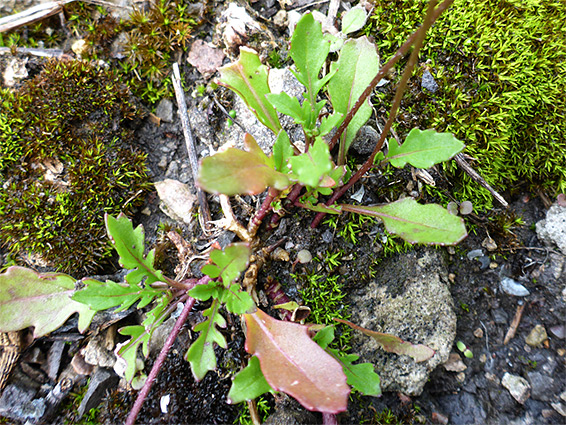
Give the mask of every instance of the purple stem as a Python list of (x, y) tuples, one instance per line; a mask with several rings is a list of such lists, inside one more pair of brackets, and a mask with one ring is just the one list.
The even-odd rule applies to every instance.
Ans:
[(323, 412), (322, 415), (323, 421), (323, 425), (338, 425), (337, 417), (336, 414), (328, 413)]
[(271, 210), (271, 203), (280, 195), (280, 191), (272, 187), (269, 187), (268, 193), (262, 204), (259, 209), (254, 215), (250, 221), (248, 232), (254, 233), (250, 231), (258, 228), (265, 217)]
[[(298, 183), (294, 185), (286, 199), (290, 204), (294, 204), (295, 202), (299, 197), (304, 186)], [(269, 227), (272, 229), (276, 227), (281, 218), (282, 217), (277, 214), (275, 214), (271, 217), (271, 221)]]
[[(172, 347), (174, 342), (186, 320), (196, 300), (194, 298), (188, 297), (184, 307), (173, 328), (159, 354), (159, 355), (154, 364), (143, 387), (138, 394), (132, 410), (130, 412), (126, 421), (126, 425), (134, 425), (135, 421), (152, 386), (160, 370), (163, 365), (168, 354)], [(211, 280), (209, 276), (205, 276), (198, 280), (195, 285), (206, 284)]]

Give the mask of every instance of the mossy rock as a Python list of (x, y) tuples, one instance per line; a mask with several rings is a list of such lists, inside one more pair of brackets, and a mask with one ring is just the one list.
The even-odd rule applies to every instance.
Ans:
[(128, 89), (123, 86), (115, 73), (83, 61), (53, 61), (47, 63), (39, 75), (27, 81), (15, 92), (0, 88), (2, 100), (0, 107), (0, 244), (12, 253), (33, 263), (79, 274), (97, 270), (111, 253), (104, 226), (104, 213), (116, 214), (121, 211), (128, 213), (143, 200), (141, 194), (149, 187), (145, 163), (146, 155), (132, 146), (134, 120), (141, 118), (141, 112), (131, 101)]
[[(566, 36), (566, 9), (562, 1), (544, 0), (519, 1), (485, 0), (474, 2), (455, 0), (453, 6), (441, 16), (428, 35), (420, 57), (421, 65), (413, 78), (399, 114), (398, 132), (405, 135), (412, 127), (429, 128), (452, 132), (467, 144), (466, 153), (477, 159), (473, 165), (487, 181), (499, 190), (529, 190), (541, 188), (553, 195), (566, 191), (566, 164), (564, 160), (566, 125), (564, 114), (566, 107)], [(408, 35), (416, 29), (424, 17), (427, 2), (423, 0), (410, 3), (397, 0), (375, 1), (376, 6), (366, 31), (375, 36), (383, 61), (387, 61)], [(472, 200), (477, 209), (491, 208), (492, 199), (488, 192), (464, 176), (464, 184), (457, 189), (456, 196), (462, 200)], [(427, 68), (440, 86), (436, 93), (421, 90), (420, 77)], [(385, 107), (391, 101), (392, 93), (382, 95)], [(456, 175), (455, 164), (446, 167), (451, 175)]]

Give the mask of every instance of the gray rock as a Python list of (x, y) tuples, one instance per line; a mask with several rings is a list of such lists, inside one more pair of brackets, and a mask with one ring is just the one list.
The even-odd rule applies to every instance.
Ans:
[(112, 368), (116, 362), (116, 356), (112, 350), (106, 347), (106, 333), (100, 333), (93, 337), (82, 351), (85, 362), (94, 366), (107, 367)]
[(438, 401), (444, 413), (449, 415), (450, 424), (455, 425), (484, 424), (487, 417), (486, 409), (482, 405), (481, 400), (464, 391), (458, 394), (452, 394), (439, 397)]
[(166, 172), (165, 175), (169, 178), (176, 178), (178, 174), (179, 170), (179, 162), (174, 160), (170, 162)]
[(65, 341), (55, 341), (50, 348), (48, 354), (47, 368), (47, 372), (48, 376), (51, 380), (56, 381), (61, 363), (63, 352), (66, 346)]
[(356, 152), (360, 155), (368, 155), (372, 153), (375, 146), (380, 136), (379, 132), (375, 129), (369, 125), (365, 125), (360, 128), (358, 133), (351, 144), (350, 148)]
[(453, 301), (449, 291), (446, 266), (439, 253), (430, 248), (418, 253), (412, 252), (385, 260), (374, 281), (357, 294), (353, 294), (349, 302), (352, 307), (351, 320), (358, 325), (376, 331), (390, 333), (414, 344), (424, 344), (435, 350), (436, 354), (425, 362), (417, 363), (409, 356), (388, 353), (378, 349), (374, 340), (357, 332), (353, 333), (352, 344), (353, 352), (360, 355), (360, 362), (373, 362), (380, 377), (383, 391), (399, 391), (408, 395), (417, 395), (421, 393), (431, 371), (439, 365), (447, 361), (454, 341), (456, 330), (456, 318), (453, 308)]
[(182, 183), (176, 180), (166, 179), (155, 183), (155, 187), (161, 202), (160, 206), (164, 213), (175, 220), (190, 224), (193, 218), (191, 211), (196, 200), (196, 196), (188, 185)]
[(4, 390), (0, 399), (0, 416), (24, 422), (28, 419), (32, 421), (37, 420), (43, 416), (46, 408), (44, 399), (33, 400), (38, 391), (29, 387), (24, 387), (14, 384), (8, 384)]
[(155, 115), (165, 122), (173, 122), (173, 104), (171, 100), (167, 99), (162, 99), (159, 103), (155, 111)]
[(548, 401), (551, 399), (555, 392), (555, 382), (553, 378), (536, 371), (527, 372), (527, 379), (531, 387), (531, 395), (534, 400)]
[(422, 77), (421, 85), (422, 89), (426, 89), (433, 93), (437, 91), (439, 87), (431, 73), (427, 70), (425, 70)]
[(528, 382), (523, 378), (519, 376), (510, 374), (511, 373), (506, 372), (503, 377), (501, 381), (502, 386), (508, 390), (511, 395), (515, 400), (521, 404), (524, 404), (526, 400), (530, 397), (530, 386)]
[(547, 212), (546, 219), (540, 221), (536, 223), (536, 232), (539, 239), (547, 245), (551, 245), (555, 244), (560, 249), (562, 253), (566, 255), (566, 208), (555, 203)]
[(98, 368), (92, 375), (87, 391), (79, 407), (78, 412), (80, 418), (87, 412), (98, 405), (108, 389), (111, 389), (117, 385), (119, 381), (119, 377), (111, 370), (103, 368)]
[(521, 297), (528, 296), (530, 293), (526, 287), (514, 280), (508, 277), (503, 277), (500, 282), (500, 286), (503, 292), (507, 293), (509, 295)]

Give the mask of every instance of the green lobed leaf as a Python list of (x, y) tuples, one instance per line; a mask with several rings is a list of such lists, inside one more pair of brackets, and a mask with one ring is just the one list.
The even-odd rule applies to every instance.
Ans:
[[(345, 116), (354, 105), (379, 70), (379, 59), (374, 45), (365, 37), (348, 40), (341, 49), (338, 61), (331, 64), (331, 71), (335, 71), (333, 78), (329, 81), (328, 90), (334, 110)], [(360, 108), (340, 138), (342, 156), (338, 163), (344, 163), (344, 158), (359, 129), (365, 124), (372, 114), (372, 108), (369, 99)]]
[(347, 211), (381, 218), (389, 232), (398, 235), (408, 242), (413, 243), (448, 245), (455, 245), (464, 239), (467, 235), (463, 219), (451, 214), (438, 204), (421, 205), (412, 198), (405, 198), (392, 203), (379, 206), (358, 206), (346, 204), (341, 204), (342, 211)]
[(346, 383), (346, 378), (339, 363), (315, 343), (308, 335), (308, 327), (290, 322), (277, 320), (258, 309), (255, 313), (243, 315), (247, 326), (246, 351), (258, 357), (262, 371), (266, 380), (274, 390), (282, 391), (294, 397), (305, 407), (310, 410), (331, 413), (338, 413), (346, 410), (350, 389)]
[(139, 301), (137, 308), (142, 308), (149, 304), (155, 297), (163, 293), (163, 291), (148, 287), (142, 287), (136, 284), (128, 283), (117, 283), (108, 280), (104, 283), (90, 278), (86, 278), (81, 281), (85, 284), (84, 288), (76, 292), (72, 297), (73, 300), (87, 305), (91, 308), (98, 311), (107, 309), (118, 306), (117, 311), (122, 311), (127, 309), (132, 306), (135, 302)]
[(389, 143), (389, 150), (386, 158), (395, 168), (402, 168), (408, 163), (417, 168), (429, 168), (436, 164), (447, 161), (462, 150), (465, 146), (462, 142), (455, 138), (452, 133), (439, 133), (431, 129), (422, 131), (417, 128), (413, 128), (406, 138), (404, 143), (400, 146), (394, 140)]
[(367, 11), (361, 6), (359, 5), (352, 8), (346, 12), (342, 15), (342, 19), (341, 32), (344, 34), (349, 34), (356, 31), (360, 30), (365, 24), (367, 20)]
[(198, 186), (208, 192), (217, 194), (221, 193), (230, 196), (238, 194), (258, 194), (263, 192), (267, 187), (272, 186), (280, 190), (284, 189), (290, 185), (289, 178), (284, 174), (275, 170), (272, 159), (266, 157), (263, 152), (247, 152), (234, 148), (230, 148), (225, 151), (203, 159), (199, 168)]
[(268, 71), (266, 66), (262, 65), (257, 53), (251, 49), (244, 47), (240, 47), (240, 56), (237, 62), (228, 65), (218, 69), (221, 75), (220, 80), (221, 84), (229, 88), (238, 94), (244, 101), (248, 107), (261, 123), (268, 127), (277, 135), (281, 129), (281, 125), (278, 118), (277, 113), (271, 104), (267, 100), (265, 95), (271, 92), (268, 83)]
[(310, 111), (307, 109), (308, 103), (304, 102), (302, 107), (297, 97), (292, 97), (284, 92), (279, 93), (274, 93), (266, 95), (266, 97), (269, 101), (276, 109), (280, 113), (287, 115), (293, 118), (296, 123), (304, 127), (308, 126), (309, 115)]
[(375, 372), (373, 363), (365, 363), (353, 364), (353, 362), (359, 359), (359, 355), (349, 354), (341, 354), (339, 350), (327, 348), (342, 365), (345, 374), (347, 378), (347, 383), (353, 387), (356, 390), (366, 396), (381, 396), (381, 390), (379, 375)]
[(75, 313), (79, 314), (78, 330), (82, 333), (89, 326), (96, 311), (86, 305), (71, 299), (71, 296), (75, 290), (75, 279), (65, 274), (59, 273), (39, 273), (27, 268), (12, 266), (0, 275), (0, 332), (9, 332), (21, 330), (30, 327), (34, 327), (34, 339), (43, 336), (55, 330), (64, 324), (71, 315)]
[(354, 361), (358, 360), (359, 356), (352, 354), (348, 355), (340, 352), (339, 350), (328, 348), (328, 346), (334, 339), (334, 326), (327, 326), (317, 332), (313, 339), (322, 348), (326, 350), (337, 360), (341, 363), (344, 372), (347, 378), (347, 383), (362, 394), (366, 395), (377, 396), (381, 395), (380, 380), (379, 376), (375, 373), (373, 365), (369, 363), (353, 364)]
[(330, 172), (333, 168), (328, 146), (319, 136), (308, 151), (300, 155), (289, 158), (293, 175), (300, 183), (312, 187), (318, 187), (324, 175)]
[(273, 155), (274, 165), (277, 171), (284, 173), (289, 173), (288, 159), (294, 155), (294, 151), (291, 145), (289, 137), (287, 133), (283, 130), (281, 130), (277, 137), (276, 141), (273, 148)]
[(351, 322), (341, 319), (335, 319), (335, 320), (345, 324), (373, 338), (385, 351), (403, 355), (408, 355), (413, 358), (416, 362), (421, 362), (430, 359), (435, 353), (435, 351), (425, 345), (421, 344), (414, 345), (409, 342), (405, 341), (398, 337), (393, 335), (374, 331), (358, 326)]
[(205, 274), (212, 278), (220, 276), (223, 282), (224, 286), (228, 288), (230, 285), (239, 275), (246, 268), (251, 252), (248, 244), (244, 243), (234, 243), (229, 245), (223, 250), (214, 249), (210, 254), (210, 259), (213, 264), (208, 264), (202, 269)]
[(150, 251), (144, 259), (144, 251), (145, 247), (144, 240), (144, 231), (141, 225), (134, 229), (131, 221), (122, 213), (116, 218), (106, 214), (105, 221), (108, 234), (112, 245), (119, 255), (119, 262), (125, 268), (131, 270), (126, 277), (126, 281), (131, 284), (138, 284), (146, 277), (145, 285), (147, 285), (164, 280), (162, 272), (153, 268), (154, 256), (154, 250)]
[(226, 322), (219, 312), (220, 301), (214, 300), (210, 308), (203, 312), (203, 316), (208, 317), (208, 319), (195, 326), (194, 331), (201, 332), (198, 338), (189, 348), (185, 356), (185, 360), (189, 361), (195, 380), (199, 381), (204, 378), (208, 371), (216, 369), (216, 357), (214, 351), (214, 345), (215, 343), (224, 348), (228, 347), (224, 337), (216, 328), (217, 326), (222, 328), (226, 327)]
[(261, 370), (259, 361), (256, 356), (252, 356), (248, 361), (248, 365), (233, 378), (232, 385), (228, 394), (227, 401), (230, 404), (236, 404), (245, 401), (254, 399), (267, 392), (274, 392), (274, 391), (266, 380)]
[(225, 304), (227, 310), (234, 314), (240, 315), (245, 313), (249, 313), (255, 310), (255, 304), (250, 294), (244, 291), (242, 291), (239, 284), (232, 284), (229, 289), (224, 288), (220, 301)]

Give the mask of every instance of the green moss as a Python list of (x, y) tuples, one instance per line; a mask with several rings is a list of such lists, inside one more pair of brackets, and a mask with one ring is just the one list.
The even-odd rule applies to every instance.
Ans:
[[(472, 2), (456, 0), (452, 8), (441, 17), (429, 34), (421, 55), (422, 65), (412, 80), (398, 119), (398, 131), (403, 135), (415, 126), (452, 132), (467, 144), (466, 153), (478, 159), (473, 165), (489, 183), (500, 190), (526, 189), (530, 187), (541, 187), (555, 194), (566, 190), (566, 164), (564, 160), (566, 123), (563, 117), (566, 106), (566, 37), (566, 10), (562, 1), (544, 0), (525, 2), (490, 0)], [(374, 35), (384, 62), (388, 59), (411, 32), (415, 30), (422, 19), (427, 2), (423, 0), (409, 3), (397, 0), (378, 1), (366, 31)], [(491, 207), (492, 199), (487, 191), (463, 175), (463, 184), (456, 191), (457, 198), (471, 200), (476, 208), (482, 210)], [(440, 87), (436, 93), (422, 93), (419, 80), (425, 68), (429, 69)], [(454, 163), (446, 167), (451, 175), (458, 174)], [(387, 105), (392, 96), (392, 92), (381, 96)]]
[(105, 233), (103, 219), (104, 213), (130, 212), (141, 200), (140, 194), (148, 188), (144, 154), (132, 148), (133, 130), (128, 127), (133, 120), (140, 117), (140, 112), (129, 100), (129, 92), (120, 82), (116, 74), (82, 61), (62, 62), (47, 62), (41, 73), (14, 92), (2, 91), (3, 101), (0, 108), (0, 243), (11, 252), (23, 256), (32, 253), (38, 264), (50, 265), (75, 274), (92, 271), (100, 267), (100, 261), (111, 254)]

